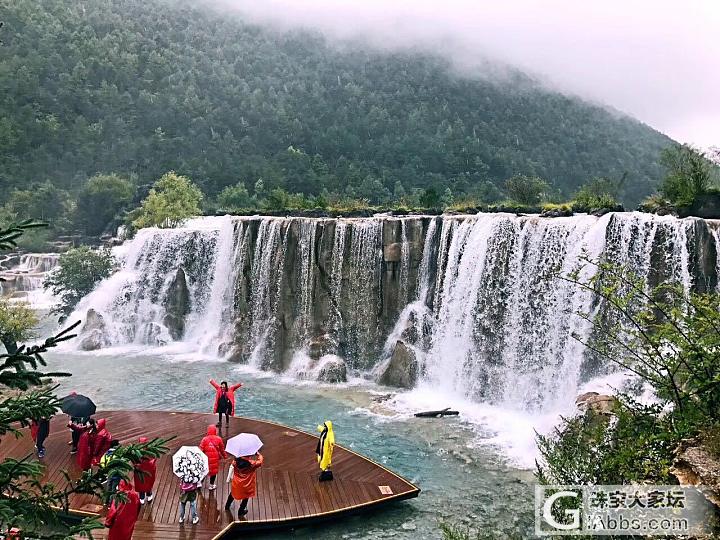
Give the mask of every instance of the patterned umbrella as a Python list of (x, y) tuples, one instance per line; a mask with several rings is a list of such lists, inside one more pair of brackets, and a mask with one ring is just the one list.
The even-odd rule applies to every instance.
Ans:
[(209, 471), (208, 458), (198, 446), (182, 446), (173, 456), (173, 473), (177, 476), (184, 482), (189, 483), (200, 483)]

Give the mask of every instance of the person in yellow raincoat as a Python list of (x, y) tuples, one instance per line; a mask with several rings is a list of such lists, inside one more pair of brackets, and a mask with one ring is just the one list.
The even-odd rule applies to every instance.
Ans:
[(332, 422), (326, 420), (323, 424), (318, 426), (317, 430), (321, 433), (316, 450), (319, 466), (321, 470), (319, 481), (333, 480), (333, 475), (330, 469), (332, 461), (332, 456), (335, 440)]

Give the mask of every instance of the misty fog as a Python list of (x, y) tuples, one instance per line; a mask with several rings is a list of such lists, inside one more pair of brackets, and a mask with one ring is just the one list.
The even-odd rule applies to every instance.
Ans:
[(319, 30), (333, 40), (363, 39), (375, 47), (386, 49), (413, 48), (446, 55), (460, 68), (472, 71), (487, 58), (516, 66), (540, 79), (549, 86), (625, 112), (680, 141), (704, 147), (720, 144), (720, 3), (716, 0), (691, 0), (687, 2), (664, 0), (646, 0), (591, 2), (514, 0), (503, 3), (485, 0), (447, 0), (442, 2), (426, 0), (304, 0), (300, 2), (287, 0), (211, 0), (221, 8), (238, 12), (245, 20), (282, 29), (304, 28)]

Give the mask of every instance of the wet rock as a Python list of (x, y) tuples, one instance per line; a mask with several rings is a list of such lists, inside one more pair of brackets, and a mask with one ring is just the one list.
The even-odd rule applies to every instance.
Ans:
[(317, 380), (321, 382), (335, 383), (346, 382), (347, 380), (347, 369), (345, 361), (341, 358), (334, 355), (327, 355), (320, 359), (318, 368), (317, 369)]
[(165, 315), (163, 323), (167, 328), (173, 340), (178, 340), (182, 338), (185, 330), (185, 318), (191, 309), (190, 302), (190, 296), (185, 271), (179, 267), (169, 287), (164, 301)]
[(379, 384), (404, 388), (412, 388), (416, 383), (418, 376), (418, 363), (414, 350), (399, 339), (394, 348), (392, 356), (377, 380)]
[(670, 471), (679, 481), (681, 485), (703, 486), (703, 493), (708, 500), (720, 508), (720, 458), (711, 454), (704, 445), (697, 438), (682, 440), (675, 452), (675, 459)]
[(162, 346), (167, 344), (170, 340), (169, 330), (165, 327), (155, 322), (152, 322), (147, 324), (144, 330), (144, 337), (143, 341), (148, 344), (156, 346)]
[(402, 243), (398, 242), (394, 242), (385, 246), (383, 252), (385, 262), (400, 262), (402, 253)]
[(323, 334), (312, 339), (308, 345), (308, 355), (314, 360), (319, 360), (321, 357), (335, 353), (337, 348), (335, 341), (330, 334)]
[(685, 214), (707, 219), (716, 219), (720, 218), (720, 192), (716, 192), (712, 191), (698, 196)]
[(100, 349), (109, 344), (106, 334), (106, 325), (103, 316), (93, 309), (89, 309), (86, 315), (85, 322), (81, 332), (83, 336), (79, 344), (80, 349), (86, 351), (92, 351)]
[(596, 392), (588, 392), (581, 395), (576, 399), (576, 405), (582, 412), (590, 410), (596, 413), (603, 414), (612, 414), (612, 411), (616, 403), (616, 398), (606, 395), (600, 394)]

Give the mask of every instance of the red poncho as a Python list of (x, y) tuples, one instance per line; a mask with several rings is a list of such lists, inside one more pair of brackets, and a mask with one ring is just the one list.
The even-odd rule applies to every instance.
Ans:
[(209, 469), (209, 475), (217, 475), (219, 470), (220, 461), (225, 457), (224, 447), (225, 448), (223, 439), (217, 435), (217, 430), (214, 425), (210, 425), (207, 430), (207, 435), (201, 441), (199, 447), (208, 457)]
[(125, 492), (128, 501), (124, 503), (113, 502), (110, 507), (106, 516), (105, 522), (105, 526), (109, 528), (108, 540), (131, 540), (140, 509), (139, 495), (128, 482), (121, 480), (119, 486), (119, 490)]
[(94, 439), (92, 450), (92, 464), (97, 465), (110, 447), (112, 441), (112, 437), (108, 430), (105, 427), (106, 423), (106, 419), (99, 419), (97, 422), (97, 433)]
[(70, 427), (73, 431), (81, 432), (81, 434), (78, 442), (76, 458), (78, 466), (83, 470), (87, 470), (91, 467), (93, 456), (93, 449), (95, 445), (96, 432), (89, 426), (82, 426), (75, 424), (71, 424)]
[[(231, 409), (230, 416), (234, 416), (235, 412), (235, 391), (243, 386), (240, 382), (228, 388), (226, 395), (229, 400), (231, 404)], [(214, 405), (214, 411), (212, 412), (218, 413), (218, 407), (222, 393), (222, 389), (221, 385), (214, 380), (210, 380), (210, 384), (214, 387), (216, 391), (216, 395)]]
[[(156, 474), (157, 464), (157, 459), (146, 457), (134, 465), (134, 487), (137, 492), (148, 493), (152, 491), (154, 485)], [(142, 437), (139, 440), (140, 443), (144, 443), (148, 442), (148, 438)]]

